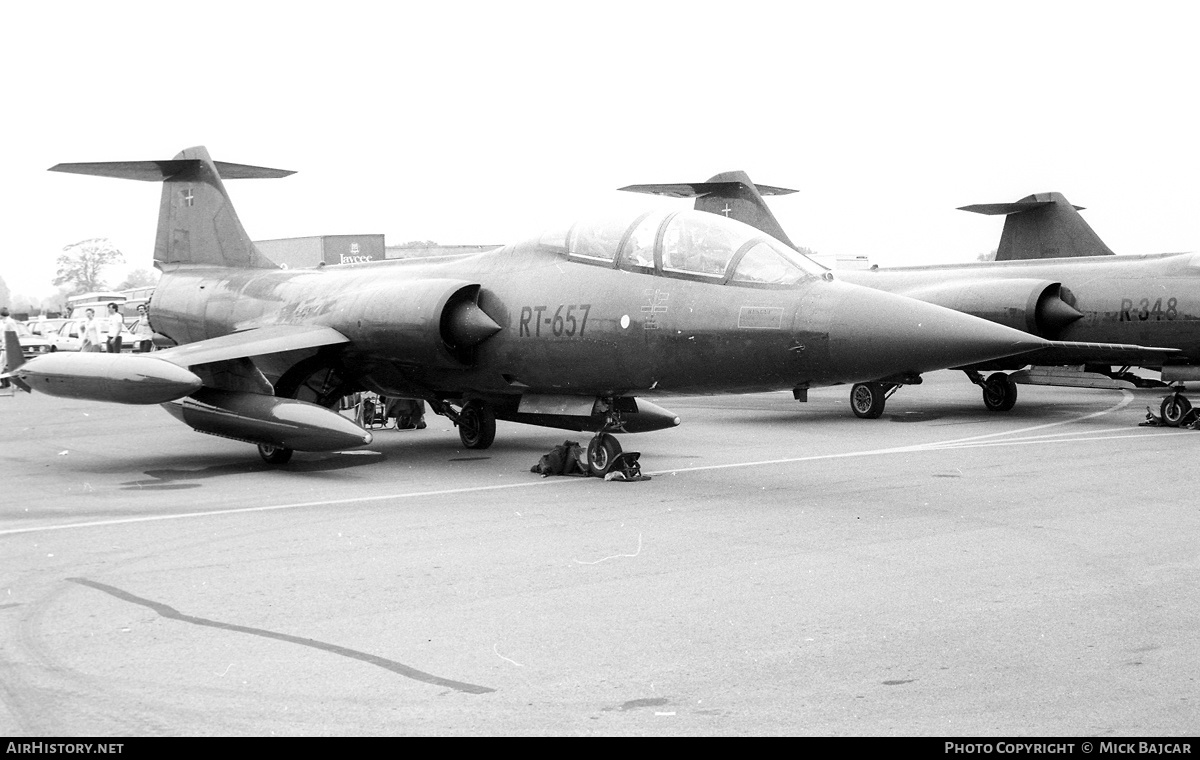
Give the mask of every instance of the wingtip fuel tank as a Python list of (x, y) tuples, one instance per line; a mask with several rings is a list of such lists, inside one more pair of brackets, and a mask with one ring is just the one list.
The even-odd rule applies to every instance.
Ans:
[(31, 359), (15, 370), (15, 374), (31, 388), (49, 395), (130, 404), (157, 404), (176, 399), (198, 390), (202, 385), (201, 379), (189, 370), (150, 355), (94, 353), (64, 353), (58, 352)]

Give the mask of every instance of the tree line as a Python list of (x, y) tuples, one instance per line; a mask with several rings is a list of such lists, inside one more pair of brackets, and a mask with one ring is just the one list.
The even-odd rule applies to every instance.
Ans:
[(106, 270), (125, 261), (124, 254), (106, 238), (91, 238), (65, 246), (56, 261), (56, 275), (52, 283), (59, 290), (50, 296), (38, 297), (12, 292), (4, 280), (0, 277), (0, 305), (7, 305), (14, 313), (39, 314), (50, 312), (65, 313), (68, 298), (82, 293), (109, 290), (119, 291), (139, 287), (154, 285), (158, 279), (158, 272), (145, 269), (137, 269), (129, 272), (126, 278), (112, 287), (105, 275)]

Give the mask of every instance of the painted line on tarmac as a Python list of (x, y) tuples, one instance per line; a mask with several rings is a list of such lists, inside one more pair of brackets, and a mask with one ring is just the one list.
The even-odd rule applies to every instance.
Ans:
[(947, 444), (966, 442), (998, 437), (1002, 436), (1006, 437), (1075, 423), (1102, 416), (1118, 411), (1128, 405), (1134, 400), (1131, 392), (1122, 390), (1122, 399), (1115, 404), (1105, 409), (1080, 416), (1009, 431), (1003, 431), (968, 437), (945, 442)]
[[(1128, 435), (1086, 437), (1066, 432), (996, 441), (985, 440), (1002, 436), (1013, 436), (1084, 421), (1120, 410), (1133, 400), (1133, 394), (1123, 390), (1123, 400), (1106, 409), (1076, 417), (1014, 430), (906, 446), (735, 463), (707, 465), (647, 472), (655, 476), (837, 459), (925, 452), (961, 448), (1020, 445), (1040, 443), (1067, 443), (1079, 441), (1170, 435), (1179, 432), (1142, 433), (1126, 428), (1114, 428), (1087, 432), (1091, 435), (1129, 429)], [(323, 506), (343, 505), (533, 487), (572, 482), (591, 482), (585, 478), (543, 478), (538, 481), (335, 499), (164, 515), (155, 515), (35, 527), (0, 530), (0, 537), (12, 535), (142, 523), (158, 521), (235, 515)]]
[(1142, 439), (1140, 438), (1166, 436), (1176, 434), (1169, 432), (1137, 434), (1135, 435), (1092, 436), (1068, 438), (1036, 438), (1007, 441), (982, 442), (966, 445), (931, 446), (926, 449), (930, 451), (1017, 446), (1024, 445), (1053, 444), (1112, 440), (1127, 440), (1133, 438)]
[(572, 482), (587, 482), (585, 478), (560, 477), (542, 479), (537, 481), (496, 485), (356, 497), (253, 507), (249, 507), (163, 515), (153, 515), (36, 527), (0, 530), (0, 536), (82, 528), (99, 527), (170, 520), (243, 514), (310, 507), (352, 504), (379, 501), (470, 493), (517, 488), (524, 488)]
[[(1037, 443), (1070, 443), (1080, 441), (1154, 437), (1174, 434), (1174, 432), (1142, 433), (1135, 429), (1123, 427), (1089, 431), (1071, 432), (1067, 431), (995, 441), (986, 440), (1004, 436), (1014, 436), (1076, 423), (1106, 415), (1121, 410), (1134, 400), (1133, 393), (1122, 389), (1122, 399), (1108, 408), (1075, 417), (1013, 430), (892, 448), (846, 452), (751, 462), (678, 468), (647, 473), (651, 475), (671, 475), (679, 473), (795, 463), (846, 458), (996, 446), (1027, 445)], [(1099, 436), (1095, 434), (1116, 431), (1128, 431), (1125, 435)]]

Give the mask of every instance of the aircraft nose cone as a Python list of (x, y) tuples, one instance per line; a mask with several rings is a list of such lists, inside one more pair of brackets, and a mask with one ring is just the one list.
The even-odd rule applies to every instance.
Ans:
[(852, 286), (846, 290), (838, 312), (843, 318), (830, 327), (830, 356), (835, 366), (845, 369), (841, 382), (861, 382), (881, 379), (900, 373), (919, 373), (973, 364), (1020, 353), (1045, 346), (1047, 342), (1033, 335), (952, 310), (893, 294)]

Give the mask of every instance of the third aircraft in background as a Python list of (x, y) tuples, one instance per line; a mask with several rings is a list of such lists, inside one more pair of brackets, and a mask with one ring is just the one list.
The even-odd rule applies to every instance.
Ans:
[[(967, 206), (963, 210), (1007, 216), (995, 261), (837, 271), (837, 279), (933, 303), (1052, 340), (1072, 342), (1013, 357), (957, 367), (981, 388), (987, 409), (1006, 412), (1016, 403), (1016, 383), (1085, 387), (1164, 386), (1200, 377), (1200, 254), (1186, 253), (1116, 256), (1060, 193), (1031, 195), (1013, 203)], [(754, 185), (743, 171), (719, 174), (704, 183), (636, 185), (621, 189), (684, 198), (694, 196), (696, 209), (743, 221), (792, 245), (762, 197), (795, 191)], [(886, 399), (904, 383), (892, 382), (857, 383), (851, 393), (852, 406), (859, 417), (880, 417)], [(1191, 407), (1178, 386), (1162, 400), (1161, 413), (1167, 424), (1178, 425)], [(1132, 374), (1134, 366), (1161, 371), (1161, 382)]]

